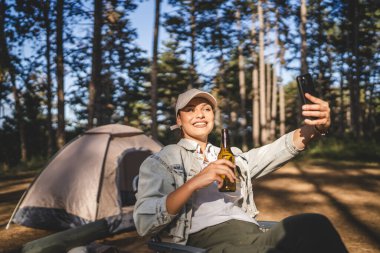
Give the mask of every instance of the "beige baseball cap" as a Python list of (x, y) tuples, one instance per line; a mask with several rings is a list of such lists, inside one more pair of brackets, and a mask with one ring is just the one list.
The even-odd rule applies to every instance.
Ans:
[[(175, 108), (175, 114), (177, 117), (179, 110), (180, 110), (186, 106), (193, 98), (198, 97), (203, 98), (209, 101), (214, 109), (217, 105), (217, 101), (214, 96), (207, 92), (197, 89), (193, 88), (193, 89), (188, 90), (185, 92), (180, 94), (178, 97)], [(179, 127), (178, 125), (174, 125), (170, 127), (171, 131)]]

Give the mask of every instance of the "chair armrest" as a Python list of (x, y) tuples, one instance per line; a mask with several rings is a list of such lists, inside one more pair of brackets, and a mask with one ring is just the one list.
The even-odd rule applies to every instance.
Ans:
[(175, 244), (177, 243), (159, 242), (149, 241), (148, 244), (149, 248), (154, 250), (157, 252), (162, 252), (181, 253), (206, 253), (206, 249), (199, 248), (191, 246), (185, 245)]

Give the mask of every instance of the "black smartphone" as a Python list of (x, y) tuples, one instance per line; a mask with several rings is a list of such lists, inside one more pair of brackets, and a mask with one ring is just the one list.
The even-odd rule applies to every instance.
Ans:
[(308, 72), (307, 74), (303, 74), (299, 76), (298, 75), (296, 79), (297, 81), (298, 89), (302, 104), (312, 104), (312, 102), (308, 100), (305, 96), (305, 93), (308, 93), (312, 95), (317, 97), (317, 93), (315, 89), (314, 83), (312, 77)]

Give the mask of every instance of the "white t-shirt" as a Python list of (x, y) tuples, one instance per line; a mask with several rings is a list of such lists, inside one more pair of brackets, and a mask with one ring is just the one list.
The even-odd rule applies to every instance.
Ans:
[[(236, 192), (219, 192), (216, 182), (193, 193), (193, 214), (190, 233), (195, 233), (207, 227), (219, 224), (228, 220), (235, 219), (254, 223), (258, 224), (256, 220), (243, 211), (236, 203), (242, 198), (239, 182), (237, 182)], [(208, 143), (206, 147), (205, 154), (201, 154), (200, 146), (194, 141), (186, 139), (188, 141), (193, 142), (197, 147), (194, 153), (197, 159), (201, 164), (203, 169), (210, 163), (217, 160), (217, 154), (214, 146)]]

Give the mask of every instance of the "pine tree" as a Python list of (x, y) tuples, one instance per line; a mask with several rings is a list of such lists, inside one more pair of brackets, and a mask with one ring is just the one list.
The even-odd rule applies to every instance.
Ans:
[(159, 123), (158, 127), (160, 130), (160, 141), (166, 144), (178, 141), (179, 136), (171, 134), (170, 126), (176, 124), (175, 105), (175, 100), (179, 94), (186, 90), (191, 77), (184, 59), (185, 54), (185, 50), (180, 48), (178, 41), (169, 41), (164, 44), (163, 54), (160, 54), (158, 67), (159, 69), (158, 81), (160, 84), (158, 91), (158, 113)]

